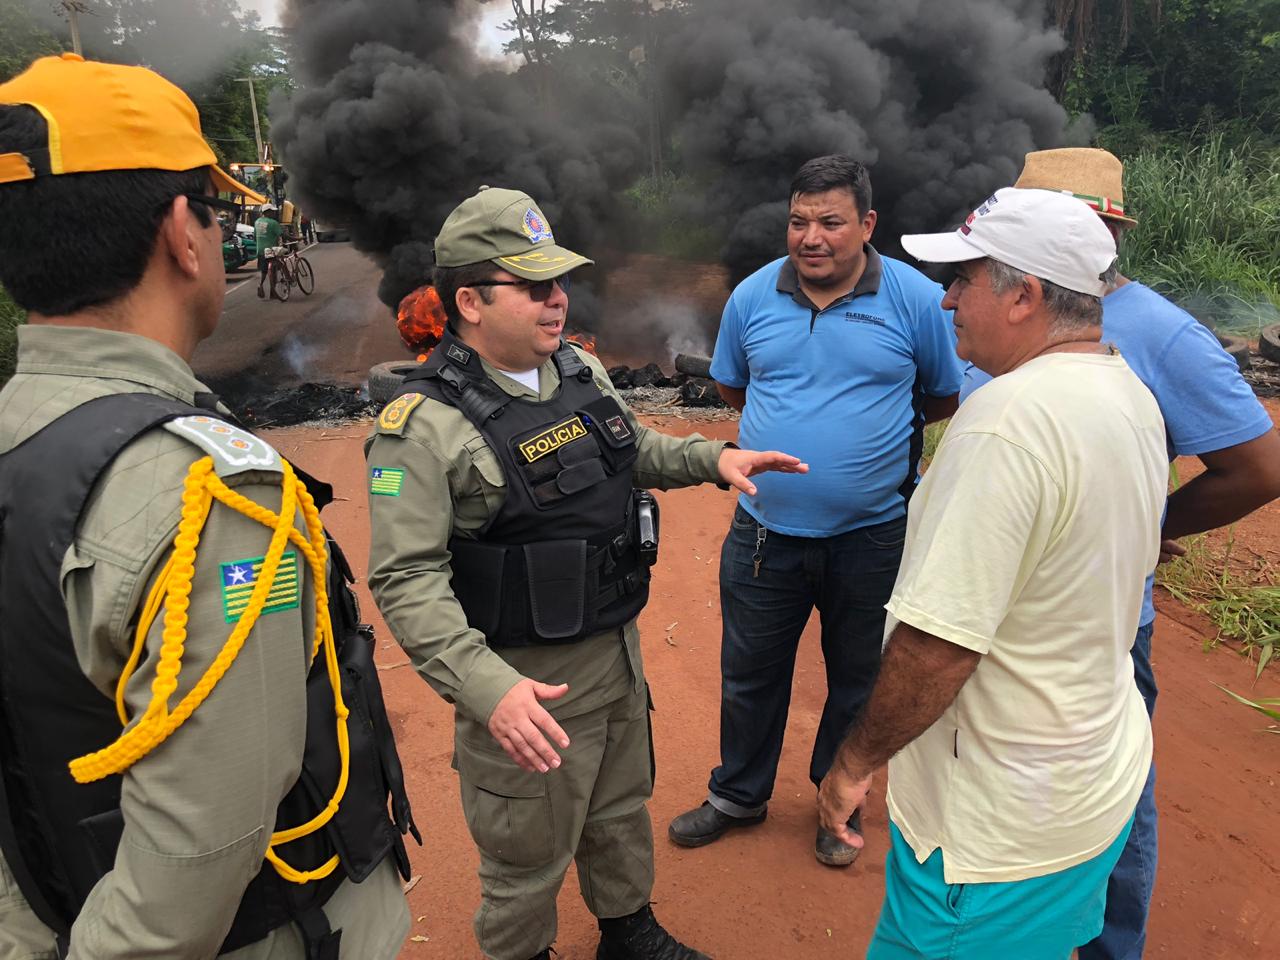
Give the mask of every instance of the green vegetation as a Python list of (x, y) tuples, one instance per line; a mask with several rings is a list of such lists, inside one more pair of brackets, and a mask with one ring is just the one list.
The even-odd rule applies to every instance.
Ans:
[(1248, 657), (1255, 658), (1258, 676), (1280, 649), (1280, 587), (1274, 586), (1276, 571), (1271, 563), (1259, 554), (1247, 562), (1237, 557), (1234, 527), (1222, 551), (1214, 551), (1204, 535), (1189, 540), (1186, 555), (1161, 566), (1157, 572), (1156, 582), (1182, 603), (1208, 617), (1218, 631), (1210, 645), (1224, 638), (1237, 642)]
[(4, 289), (0, 286), (0, 388), (4, 385), (13, 374), (16, 357), (16, 328), (25, 321), (25, 312), (15, 304)]
[(1262, 327), (1280, 318), (1280, 150), (1248, 142), (1230, 146), (1222, 134), (1212, 134), (1182, 142), (1167, 142), (1144, 148), (1126, 162), (1126, 203), (1140, 221), (1140, 227), (1126, 236), (1122, 251), (1122, 271), (1169, 296), (1204, 321), (1221, 330), (1255, 337)]
[[(1255, 710), (1274, 721), (1280, 721), (1280, 710), (1274, 709), (1280, 707), (1280, 698), (1265, 698), (1255, 701), (1245, 698), (1218, 684), (1214, 685), (1239, 702)], [(1280, 734), (1280, 723), (1273, 723), (1266, 731), (1275, 734)]]

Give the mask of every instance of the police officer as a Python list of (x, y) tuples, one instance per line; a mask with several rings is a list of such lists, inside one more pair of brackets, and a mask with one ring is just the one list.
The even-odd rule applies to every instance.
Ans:
[(141, 957), (327, 960), (395, 957), (409, 925), (396, 867), (408, 868), (399, 833), (411, 823), (366, 636), (316, 511), (327, 500), (323, 485), (304, 480), (267, 443), (237, 428), (187, 366), (193, 349), (217, 324), (225, 289), (216, 212), (232, 205), (217, 194), (244, 190), (214, 165), (193, 104), (178, 88), (144, 68), (91, 63), (69, 54), (41, 59), (0, 89), (0, 281), (30, 316), (19, 334), (17, 371), (0, 398), (0, 957), (112, 960)]
[(466, 819), (480, 854), (482, 901), (473, 925), (482, 951), (492, 960), (545, 960), (556, 934), (555, 899), (569, 863), (576, 858), (581, 892), (601, 927), (600, 960), (694, 960), (705, 955), (682, 945), (658, 924), (649, 906), (653, 877), (652, 833), (647, 808), (654, 770), (636, 617), (644, 606), (656, 544), (656, 509), (651, 496), (633, 488), (669, 488), (719, 480), (752, 492), (749, 475), (765, 470), (803, 471), (808, 468), (787, 454), (745, 451), (695, 435), (676, 439), (641, 426), (613, 389), (599, 361), (563, 339), (570, 271), (591, 261), (556, 244), (545, 217), (530, 197), (512, 190), (483, 188), (452, 211), (436, 239), (434, 279), (450, 323), (443, 339), (382, 413), (367, 447), (372, 527), (370, 583), (385, 619), (425, 680), (456, 708), (455, 757)]

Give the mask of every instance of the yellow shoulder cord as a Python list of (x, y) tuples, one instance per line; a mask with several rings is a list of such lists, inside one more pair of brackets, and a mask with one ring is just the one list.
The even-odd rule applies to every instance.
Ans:
[[(184, 485), (182, 513), (172, 553), (159, 575), (140, 616), (133, 649), (117, 686), (116, 703), (122, 725), (130, 723), (124, 703), (125, 687), (140, 661), (147, 635), (162, 605), (165, 609), (163, 634), (150, 705), (137, 723), (104, 749), (71, 761), (70, 770), (77, 782), (87, 783), (123, 772), (158, 746), (183, 723), (207, 697), (237, 657), (269, 597), (286, 544), (292, 542), (306, 558), (312, 575), (316, 608), (316, 633), (311, 653), (311, 661), (323, 648), (328, 677), (333, 692), (340, 763), (339, 781), (327, 806), (308, 823), (273, 833), (265, 857), (284, 879), (301, 884), (328, 876), (339, 864), (336, 854), (315, 870), (299, 871), (281, 860), (275, 848), (320, 830), (334, 815), (345, 792), (349, 775), (348, 709), (342, 699), (336, 644), (329, 615), (326, 582), (327, 545), (315, 501), (287, 462), (282, 460), (284, 475), (280, 513), (276, 514), (230, 489), (215, 475), (211, 458), (205, 456), (191, 466)], [(274, 531), (249, 603), (212, 665), (172, 712), (168, 700), (176, 689), (186, 637), (189, 601), (199, 539), (214, 499)], [(294, 528), (293, 517), (300, 506), (308, 530), (306, 539)]]

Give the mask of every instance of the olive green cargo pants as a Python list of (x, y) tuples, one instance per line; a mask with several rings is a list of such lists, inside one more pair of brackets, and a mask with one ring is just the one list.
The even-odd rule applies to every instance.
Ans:
[(525, 772), (506, 756), (482, 724), (458, 716), (455, 732), (455, 764), (459, 774), (464, 815), (480, 854), (481, 905), (474, 918), (474, 930), (482, 952), (491, 960), (529, 960), (553, 942), (557, 931), (556, 898), (571, 860), (576, 860), (581, 893), (588, 908), (599, 918), (626, 916), (649, 903), (654, 878), (652, 829), (646, 804), (653, 790), (653, 773), (647, 692), (642, 688), (579, 716), (557, 719), (570, 739), (570, 748), (559, 752), (564, 763), (547, 774)]

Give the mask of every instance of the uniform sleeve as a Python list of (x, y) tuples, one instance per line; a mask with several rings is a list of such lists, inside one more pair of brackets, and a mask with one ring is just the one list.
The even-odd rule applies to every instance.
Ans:
[(743, 338), (742, 321), (736, 296), (731, 295), (725, 304), (713, 354), (710, 372), (713, 379), (729, 387), (741, 389), (748, 385), (750, 376)]
[[(1047, 542), (1062, 494), (1041, 462), (1023, 449), (992, 434), (966, 434), (948, 438), (913, 500), (910, 535), (888, 609), (894, 617), (921, 630), (981, 654), (987, 653), (997, 630)], [(942, 493), (925, 498), (924, 483)]]
[(1174, 453), (1179, 456), (1209, 453), (1253, 440), (1272, 429), (1271, 419), (1241, 374), (1235, 360), (1223, 350), (1212, 333), (1199, 322), (1187, 322), (1171, 339), (1162, 356), (1152, 365), (1150, 375), (1156, 380), (1151, 386), (1159, 404)]
[(924, 392), (931, 397), (949, 397), (960, 392), (964, 377), (964, 366), (956, 354), (956, 343), (951, 311), (944, 311), (941, 307), (943, 292), (937, 285), (920, 283), (912, 290), (913, 328), (915, 335), (916, 365)]
[[(303, 571), (299, 580), (277, 579), (277, 610), (261, 614), (246, 643), (208, 697), (170, 737), (124, 772), (121, 801), (124, 829), (113, 868), (92, 891), (72, 930), (70, 956), (76, 960), (121, 960), (140, 957), (213, 957), (225, 937), (247, 884), (261, 867), (280, 801), (299, 775), (305, 735), (305, 684), (315, 620), (311, 578)], [(199, 540), (179, 686), (169, 703), (172, 710), (210, 666), (231, 632), (237, 594), (225, 591), (227, 568), (248, 569), (268, 551), (269, 529), (215, 502)], [(99, 586), (131, 582), (114, 568), (120, 555), (107, 544), (84, 542), (77, 545), (77, 566), (63, 582), (72, 611)], [(164, 624), (163, 612), (147, 634), (145, 659), (128, 684), (126, 696), (131, 717), (140, 717), (149, 705)], [(172, 528), (119, 605), (127, 613), (129, 638), (172, 541)], [(281, 507), (279, 483), (245, 482), (237, 490), (275, 512)], [(99, 621), (91, 627), (104, 645), (121, 626)], [(291, 546), (300, 572), (306, 560)]]
[(670, 436), (642, 425), (608, 378), (606, 371), (596, 358), (583, 354), (583, 358), (592, 369), (598, 387), (616, 400), (624, 410), (628, 421), (637, 438), (637, 461), (635, 467), (635, 485), (640, 488), (666, 490), (720, 480), (718, 465), (720, 455), (726, 445), (724, 441), (709, 440), (696, 432), (686, 437)]
[(395, 492), (370, 493), (371, 536), (369, 585), (384, 619), (417, 670), (437, 693), (475, 720), (485, 724), (500, 699), (524, 677), (488, 647), (482, 633), (472, 628), (452, 591), (449, 543), (454, 523), (453, 501), (457, 479), (449, 462), (427, 444), (414, 437), (375, 434), (367, 453), (368, 468), (404, 472)]

